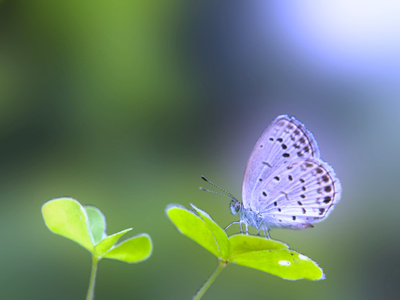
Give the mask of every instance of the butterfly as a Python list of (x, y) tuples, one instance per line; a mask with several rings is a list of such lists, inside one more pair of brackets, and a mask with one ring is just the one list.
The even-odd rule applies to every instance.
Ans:
[(240, 221), (231, 223), (226, 229), (233, 224), (239, 223), (241, 231), (243, 224), (248, 235), (248, 226), (254, 227), (258, 232), (262, 231), (269, 239), (269, 231), (273, 228), (303, 229), (313, 227), (313, 224), (324, 220), (332, 211), (340, 199), (341, 193), (341, 185), (332, 167), (321, 159), (317, 143), (312, 133), (305, 128), (304, 124), (292, 117), (281, 115), (272, 122), (263, 133), (257, 142), (252, 152), (246, 167), (242, 188), (242, 203), (229, 194), (231, 198), (230, 207), (232, 213), (239, 215)]

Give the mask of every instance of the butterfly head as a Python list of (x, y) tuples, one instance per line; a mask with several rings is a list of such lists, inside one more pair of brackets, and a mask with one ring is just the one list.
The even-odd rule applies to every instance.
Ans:
[(235, 214), (239, 214), (242, 210), (243, 207), (241, 202), (236, 199), (232, 197), (231, 200), (230, 205), (231, 213), (235, 215)]

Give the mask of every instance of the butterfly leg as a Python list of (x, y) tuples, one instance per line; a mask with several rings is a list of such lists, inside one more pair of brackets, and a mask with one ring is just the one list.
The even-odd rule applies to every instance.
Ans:
[(271, 239), (270, 238), (269, 231), (268, 227), (264, 226), (259, 226), (261, 227), (260, 230), (261, 232), (261, 229), (264, 233), (265, 238)]
[(241, 229), (241, 222), (238, 221), (230, 223), (227, 227), (226, 226), (224, 230), (226, 231), (231, 225), (235, 224), (239, 224), (239, 225)]

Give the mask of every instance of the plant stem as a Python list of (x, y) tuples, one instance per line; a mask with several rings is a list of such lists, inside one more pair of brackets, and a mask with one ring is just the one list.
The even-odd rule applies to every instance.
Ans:
[(193, 300), (200, 300), (201, 298), (205, 293), (214, 281), (219, 274), (229, 262), (220, 260), (217, 268), (214, 272), (209, 278), (203, 285), (200, 289), (192, 299)]
[(97, 266), (99, 259), (93, 255), (92, 256), (92, 266), (90, 278), (89, 287), (87, 295), (86, 300), (93, 300), (94, 298), (94, 291), (96, 274), (97, 270)]

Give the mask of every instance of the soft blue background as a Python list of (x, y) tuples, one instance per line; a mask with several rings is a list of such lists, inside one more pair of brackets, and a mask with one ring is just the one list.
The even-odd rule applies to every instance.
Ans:
[[(69, 196), (100, 208), (107, 216), (109, 234), (132, 226), (134, 233), (148, 232), (154, 241), (154, 255), (146, 262), (135, 265), (103, 260), (99, 266), (95, 299), (190, 299), (216, 266), (215, 257), (178, 233), (166, 217), (164, 210), (169, 203), (193, 204), (206, 211), (222, 226), (237, 219), (229, 212), (228, 199), (199, 191), (202, 174), (240, 198), (242, 176), (252, 148), (265, 127), (279, 114), (294, 115), (312, 131), (318, 141), (323, 159), (334, 167), (343, 187), (342, 200), (327, 220), (306, 231), (273, 230), (271, 235), (318, 262), (326, 274), (326, 280), (289, 282), (258, 271), (233, 265), (224, 270), (203, 299), (393, 299), (399, 297), (400, 242), (399, 238), (400, 96), (400, 5), (395, 1), (366, 2), (358, 1), (236, 1), (4, 1), (0, 2), (0, 226), (1, 246), (0, 291), (2, 299), (84, 299), (89, 279), (90, 256), (82, 247), (47, 231), (39, 211), (44, 201), (61, 196)], [(228, 233), (238, 232), (234, 226)]]

